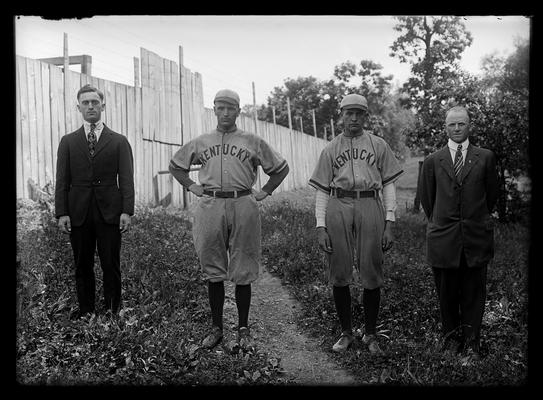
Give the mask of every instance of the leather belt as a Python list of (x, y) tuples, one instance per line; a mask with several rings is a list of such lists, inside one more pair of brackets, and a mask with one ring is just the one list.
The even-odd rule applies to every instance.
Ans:
[(376, 190), (365, 191), (357, 190), (350, 191), (348, 190), (344, 190), (340, 188), (331, 188), (331, 196), (339, 198), (348, 197), (356, 199), (363, 198), (374, 198), (378, 195)]
[(252, 189), (246, 189), (248, 190), (234, 191), (226, 191), (208, 190), (204, 190), (203, 193), (210, 196), (218, 198), (237, 198), (243, 196), (248, 195), (252, 193)]
[(90, 181), (77, 181), (71, 182), (71, 186), (93, 187), (94, 186), (117, 186), (117, 180), (118, 179), (115, 178), (111, 179), (97, 179)]

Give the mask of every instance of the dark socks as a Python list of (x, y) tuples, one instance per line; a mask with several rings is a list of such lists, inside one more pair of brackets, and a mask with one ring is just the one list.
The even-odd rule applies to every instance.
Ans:
[(336, 309), (341, 326), (342, 332), (349, 331), (347, 332), (352, 332), (351, 307), (351, 299), (350, 288), (347, 284), (347, 286), (341, 287), (333, 286), (333, 296), (335, 304)]
[(208, 281), (208, 289), (209, 301), (211, 310), (212, 318), (212, 322), (214, 326), (218, 326), (222, 330), (223, 328), (223, 309), (225, 297), (224, 282), (222, 281), (218, 282), (214, 282)]
[(238, 313), (238, 327), (248, 327), (248, 317), (250, 305), (251, 295), (251, 285), (250, 284), (246, 285), (235, 285), (235, 297)]
[(365, 325), (365, 334), (375, 334), (376, 330), (376, 324), (379, 310), (380, 302), (380, 288), (373, 289), (363, 289), (363, 302)]

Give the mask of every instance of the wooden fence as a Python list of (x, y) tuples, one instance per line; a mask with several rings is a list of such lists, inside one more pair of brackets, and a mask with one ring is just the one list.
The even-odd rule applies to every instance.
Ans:
[[(82, 123), (81, 115), (77, 109), (76, 93), (83, 84), (90, 83), (104, 92), (106, 106), (102, 118), (111, 129), (127, 136), (132, 148), (134, 156), (136, 203), (149, 206), (170, 205), (186, 208), (195, 198), (191, 193), (187, 193), (167, 172), (170, 159), (183, 143), (216, 127), (216, 117), (211, 109), (205, 108), (203, 104), (202, 75), (183, 66), (181, 56), (179, 65), (142, 48), (139, 60), (135, 58), (135, 86), (129, 86), (71, 71), (65, 76), (61, 67), (16, 55), (16, 198), (32, 198), (32, 187), (42, 188), (54, 185), (58, 144), (62, 136), (77, 129)], [(241, 114), (237, 121), (238, 128), (260, 135), (288, 160), (291, 172), (277, 190), (278, 192), (305, 187), (318, 157), (327, 141), (264, 121), (256, 121), (251, 117)], [(259, 176), (254, 188), (258, 189), (267, 181), (267, 177), (259, 167)], [(190, 174), (197, 182), (197, 171)], [(141, 65), (141, 87), (139, 70)]]

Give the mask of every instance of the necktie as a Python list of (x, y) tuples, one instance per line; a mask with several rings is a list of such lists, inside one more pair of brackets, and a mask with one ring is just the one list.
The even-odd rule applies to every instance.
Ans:
[(90, 130), (88, 136), (88, 142), (89, 152), (92, 157), (94, 154), (97, 141), (96, 138), (95, 129), (96, 125), (92, 122), (90, 125)]
[(460, 175), (462, 168), (463, 164), (462, 151), (462, 146), (463, 145), (459, 144), (455, 155), (454, 166), (454, 171), (458, 181), (460, 179)]

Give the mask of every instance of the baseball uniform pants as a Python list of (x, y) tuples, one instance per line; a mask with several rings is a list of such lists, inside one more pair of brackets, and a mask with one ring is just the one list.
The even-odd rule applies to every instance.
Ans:
[(331, 197), (328, 203), (326, 215), (326, 224), (332, 247), (332, 253), (328, 254), (329, 268), (329, 282), (335, 286), (345, 286), (353, 283), (353, 266), (357, 269), (360, 284), (363, 288), (374, 289), (383, 285), (383, 275), (382, 266), (383, 262), (382, 239), (385, 221), (384, 211), (379, 198), (365, 198), (355, 199), (347, 197), (339, 198)]
[(261, 224), (259, 210), (254, 195), (249, 195), (236, 198), (217, 198), (205, 195), (200, 198), (194, 214), (193, 237), (196, 251), (200, 261), (205, 278), (213, 282), (229, 280), (238, 285), (248, 285), (257, 279), (260, 271), (261, 243)]

